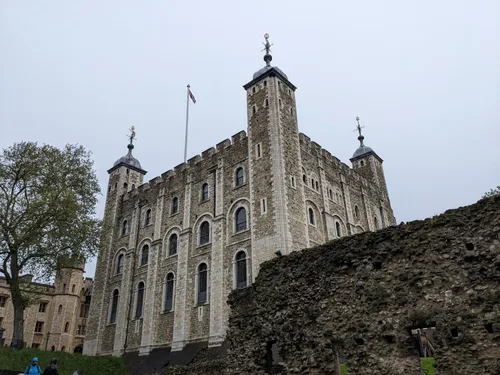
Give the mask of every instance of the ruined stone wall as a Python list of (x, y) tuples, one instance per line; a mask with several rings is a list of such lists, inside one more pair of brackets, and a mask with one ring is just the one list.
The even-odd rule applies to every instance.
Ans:
[(346, 362), (351, 374), (420, 375), (419, 356), (411, 330), (427, 328), (432, 332), (438, 374), (451, 375), (476, 374), (495, 375), (500, 374), (500, 197), (480, 201), (474, 205), (451, 210), (433, 218), (342, 238), (317, 247), (274, 259), (263, 264), (255, 283), (249, 287), (230, 294), (231, 311), (228, 335), (230, 346), (231, 374), (271, 374), (271, 367), (280, 368), (283, 374), (338, 374), (338, 362)]

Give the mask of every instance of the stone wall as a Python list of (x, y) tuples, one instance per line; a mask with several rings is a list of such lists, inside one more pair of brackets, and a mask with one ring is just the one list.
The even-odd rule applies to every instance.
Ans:
[(338, 362), (346, 362), (351, 374), (420, 375), (419, 355), (412, 331), (427, 328), (432, 335), (438, 374), (454, 375), (471, 374), (500, 375), (500, 197), (480, 201), (474, 205), (451, 210), (433, 218), (390, 227), (374, 233), (365, 233), (339, 239), (318, 247), (276, 258), (262, 265), (256, 281), (252, 286), (232, 293), (229, 300), (231, 308), (228, 337), (230, 348), (231, 373), (252, 375), (274, 373), (293, 374), (338, 374)]

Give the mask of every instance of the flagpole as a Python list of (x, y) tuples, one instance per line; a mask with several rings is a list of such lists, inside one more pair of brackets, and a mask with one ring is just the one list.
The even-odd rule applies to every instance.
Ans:
[(187, 159), (187, 155), (188, 135), (188, 131), (189, 111), (189, 92), (190, 86), (188, 83), (187, 88), (187, 96), (186, 115), (186, 121), (185, 136), (185, 140), (184, 159), (184, 163), (186, 163)]

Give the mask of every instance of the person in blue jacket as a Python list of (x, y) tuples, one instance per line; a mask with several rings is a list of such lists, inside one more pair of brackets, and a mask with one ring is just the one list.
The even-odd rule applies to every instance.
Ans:
[(32, 359), (32, 363), (26, 369), (24, 373), (26, 375), (42, 375), (42, 371), (38, 363), (38, 359), (39, 358), (35, 357)]

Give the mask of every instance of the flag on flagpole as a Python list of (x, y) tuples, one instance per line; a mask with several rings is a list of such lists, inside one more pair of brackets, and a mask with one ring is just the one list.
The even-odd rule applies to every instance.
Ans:
[(195, 105), (196, 101), (196, 100), (190, 89), (188, 87), (189, 96), (191, 100), (192, 100)]

